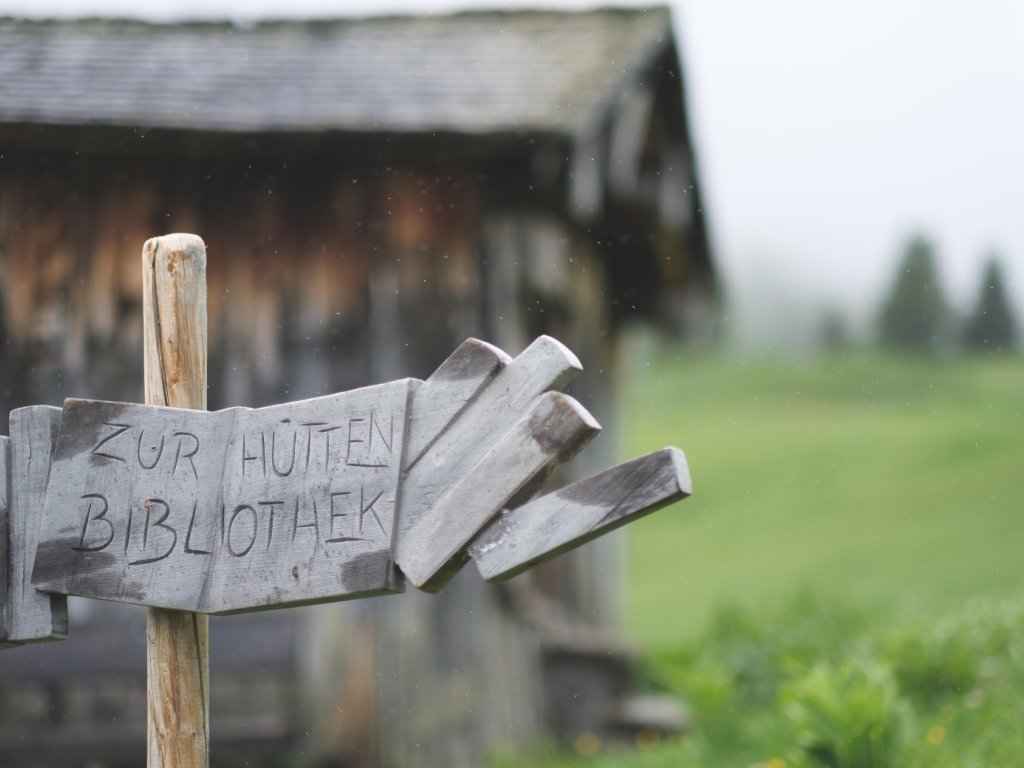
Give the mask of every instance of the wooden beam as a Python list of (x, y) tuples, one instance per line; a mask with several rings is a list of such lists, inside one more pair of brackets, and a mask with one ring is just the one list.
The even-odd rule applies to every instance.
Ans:
[(8, 588), (4, 623), (8, 642), (17, 643), (38, 642), (66, 638), (68, 626), (66, 597), (38, 592), (30, 583), (39, 536), (52, 452), (61, 417), (60, 409), (48, 406), (31, 406), (11, 411), (10, 418), (9, 528), (7, 572)]
[[(202, 240), (194, 235), (174, 234), (147, 240), (142, 252), (145, 401), (149, 404), (205, 410), (207, 382), (206, 249)], [(151, 607), (147, 611), (147, 717), (148, 768), (209, 768), (209, 707), (208, 618), (202, 615)]]
[[(453, 478), (447, 490), (399, 541), (399, 551), (406, 554), (399, 564), (406, 576), (420, 589), (434, 592), (442, 588), (465, 562), (464, 548), (502, 507), (520, 503), (531, 495), (557, 465), (570, 459), (600, 431), (600, 426), (586, 410), (572, 398), (559, 392), (549, 392), (538, 397), (524, 415), (470, 468)], [(477, 444), (470, 447), (476, 452), (483, 449)]]
[(614, 467), (536, 499), (518, 508), (508, 509), (492, 522), (468, 550), (482, 575), (487, 581), (502, 581), (630, 522), (690, 495), (692, 490), (689, 472), (683, 452), (676, 448), (667, 448)]

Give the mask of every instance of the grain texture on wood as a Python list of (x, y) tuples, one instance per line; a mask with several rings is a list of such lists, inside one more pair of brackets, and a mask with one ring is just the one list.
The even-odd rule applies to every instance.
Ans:
[[(207, 324), (206, 247), (196, 235), (173, 234), (148, 240), (143, 246), (142, 265), (145, 400), (147, 404), (205, 410), (207, 400)], [(209, 764), (209, 700), (208, 621), (204, 615), (150, 607), (147, 614), (147, 768), (206, 768)]]
[(684, 454), (677, 448), (668, 448), (616, 466), (516, 508), (508, 509), (495, 519), (472, 545), (469, 550), (482, 576), (489, 581), (500, 581), (511, 577), (539, 563), (553, 558), (614, 529), (690, 495), (692, 488)]
[(410, 409), (411, 415), (406, 442), (405, 469), (409, 470), (437, 440), (489, 383), (492, 377), (512, 359), (508, 355), (496, 347), (476, 339), (467, 339), (414, 393)]
[(67, 634), (67, 609), (66, 598), (37, 591), (31, 584), (31, 577), (39, 536), (52, 451), (61, 416), (60, 409), (48, 406), (32, 406), (12, 411), (10, 415), (10, 465), (8, 563), (8, 596), (5, 621), (8, 642), (35, 642), (66, 638)]
[(237, 408), (213, 413), (164, 407), (68, 399), (54, 460), (45, 529), (34, 576), (36, 585), (49, 591), (207, 613), (228, 613), (383, 594), (401, 590), (391, 554), (404, 422), (412, 380), (406, 380), (255, 410)]
[[(541, 336), (518, 356), (485, 382), (484, 387), (437, 438), (429, 449), (404, 475), (398, 520), (399, 536), (396, 546), (396, 560), (400, 564), (414, 556), (415, 543), (405, 535), (449, 488), (469, 471), (493, 442), (507, 432), (532, 405), (534, 400), (548, 390), (561, 388), (582, 369), (577, 357), (561, 343), (547, 336)], [(438, 407), (424, 397), (415, 397), (410, 417), (415, 423), (419, 413)]]
[(10, 553), (9, 522), (10, 455), (9, 446), (9, 439), (5, 436), (0, 436), (0, 648), (8, 647), (17, 643), (8, 643), (9, 630), (8, 606), (11, 600), (10, 589), (9, 559)]
[(207, 320), (206, 251), (204, 242), (198, 236), (178, 233), (151, 239), (143, 247), (143, 301), (145, 394), (147, 404), (205, 410), (207, 399)]
[(198, 614), (150, 607), (147, 612), (147, 693), (148, 705), (147, 728), (147, 768), (207, 768), (209, 764), (209, 637), (207, 616)]
[(398, 562), (404, 573), (418, 587), (427, 591), (436, 591), (443, 587), (466, 561), (465, 547), (504, 506), (515, 506), (529, 497), (555, 466), (570, 459), (600, 431), (600, 427), (591, 415), (573, 398), (558, 392), (549, 392), (540, 396), (512, 428), (486, 450), (474, 465), (455, 480), (414, 527), (405, 532), (399, 542), (399, 552), (405, 552), (404, 560), (399, 556)]

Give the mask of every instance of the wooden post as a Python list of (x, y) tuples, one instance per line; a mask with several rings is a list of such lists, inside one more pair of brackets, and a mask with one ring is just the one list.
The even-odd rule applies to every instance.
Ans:
[[(145, 399), (147, 404), (206, 410), (207, 360), (206, 253), (204, 241), (195, 235), (173, 234), (147, 240), (142, 252), (143, 286)], [(205, 615), (148, 607), (147, 630), (148, 768), (207, 768), (209, 761), (208, 619)]]

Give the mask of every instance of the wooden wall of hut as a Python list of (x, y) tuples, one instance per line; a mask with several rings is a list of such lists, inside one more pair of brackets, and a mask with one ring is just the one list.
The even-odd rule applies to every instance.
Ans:
[[(551, 333), (579, 354), (586, 371), (572, 391), (610, 428), (614, 354), (604, 270), (589, 239), (544, 198), (505, 204), (516, 181), (501, 176), (508, 163), (488, 165), (471, 155), (411, 152), (399, 157), (376, 145), (308, 143), (272, 137), (189, 139), (169, 153), (136, 137), (106, 141), (93, 151), (55, 153), (30, 137), (0, 153), (0, 318), (5, 341), (0, 353), (0, 410), (33, 403), (59, 404), (65, 395), (139, 401), (142, 390), (140, 251), (146, 237), (172, 231), (195, 231), (208, 243), (211, 407), (253, 406), (336, 391), (407, 375), (426, 376), (468, 335), (488, 339), (514, 354), (539, 332)], [(303, 622), (293, 659), (304, 689), (304, 706), (294, 712), (311, 735), (306, 754), (345, 754), (354, 766), (478, 766), (488, 749), (535, 735), (542, 719), (539, 652), (545, 632), (580, 621), (606, 626), (615, 620), (615, 545), (604, 541), (502, 587), (485, 586), (474, 572), (463, 573), (440, 597), (415, 593), (352, 604), (300, 609), (281, 619)], [(614, 438), (605, 435), (580, 463), (605, 466), (615, 458)]]

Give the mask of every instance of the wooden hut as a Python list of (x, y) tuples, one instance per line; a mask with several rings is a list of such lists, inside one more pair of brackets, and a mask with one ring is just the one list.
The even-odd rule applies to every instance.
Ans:
[[(210, 407), (267, 404), (431, 371), (467, 336), (478, 336), (514, 353), (543, 331), (569, 344), (587, 368), (572, 390), (610, 429), (618, 331), (629, 318), (647, 318), (678, 328), (700, 316), (714, 289), (684, 104), (680, 63), (669, 12), (659, 8), (578, 12), (491, 12), (295, 22), (155, 24), (109, 20), (0, 22), (0, 410), (72, 396), (141, 400), (140, 247), (146, 237), (175, 230), (201, 233), (209, 251)], [(617, 569), (614, 544), (596, 544), (498, 588), (466, 571), (439, 597), (419, 594), (213, 621), (213, 750), (224, 759), (290, 749), (351, 765), (479, 766), (488, 751), (552, 728), (561, 736), (613, 726), (629, 667), (614, 640)], [(0, 751), (28, 765), (52, 753), (63, 766), (71, 754), (138, 763), (144, 725), (142, 611), (79, 601), (72, 606), (71, 640), (0, 653)], [(590, 452), (591, 470), (612, 463), (615, 441), (606, 435)]]

